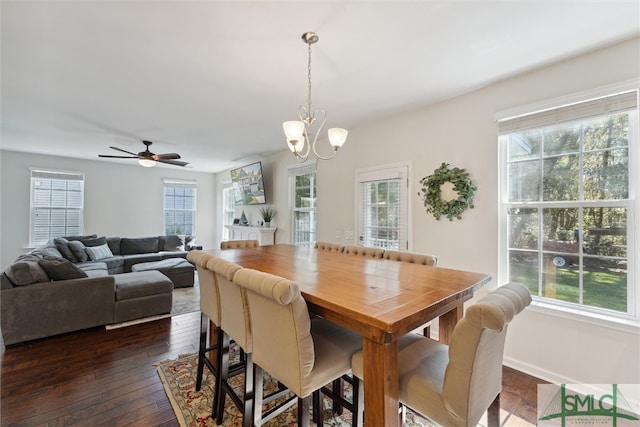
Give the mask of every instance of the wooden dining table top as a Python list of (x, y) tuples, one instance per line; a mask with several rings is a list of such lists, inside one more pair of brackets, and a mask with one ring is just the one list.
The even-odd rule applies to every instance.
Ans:
[(284, 277), (297, 283), (304, 298), (312, 311), (342, 323), (349, 323), (351, 329), (380, 342), (388, 342), (424, 324), (441, 314), (437, 309), (457, 300), (468, 300), (474, 291), (491, 280), (491, 276), (485, 274), (339, 253), (289, 245), (274, 245), (247, 249), (234, 249), (207, 251), (217, 256), (245, 267)]
[(397, 360), (398, 338), (436, 318), (439, 318), (439, 340), (447, 344), (457, 322), (463, 315), (463, 303), (471, 298), (477, 289), (491, 281), (491, 275), (437, 267), (340, 253), (290, 245), (275, 245), (249, 248), (205, 251), (211, 254), (242, 266), (284, 277), (297, 283), (310, 311), (363, 335), (364, 405), (364, 423), (369, 427), (393, 427), (398, 425), (398, 401), (399, 385)]

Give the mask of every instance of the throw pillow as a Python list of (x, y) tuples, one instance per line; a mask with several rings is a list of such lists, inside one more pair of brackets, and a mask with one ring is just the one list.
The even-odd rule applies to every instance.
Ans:
[(163, 245), (162, 250), (167, 251), (182, 251), (184, 246), (183, 239), (176, 235), (168, 235), (163, 237)]
[(21, 259), (16, 261), (5, 270), (5, 273), (8, 279), (16, 286), (24, 286), (36, 283), (49, 282), (50, 278), (43, 268), (39, 264), (39, 259), (35, 257), (24, 257)]
[(86, 251), (85, 249), (85, 245), (80, 241), (71, 241), (68, 243), (68, 247), (70, 248), (74, 255), (78, 260), (78, 262), (85, 262), (88, 260), (88, 256)]
[(59, 237), (61, 238), (55, 238), (54, 241), (56, 248), (62, 255), (66, 259), (72, 262), (78, 262), (78, 260), (69, 246), (69, 242), (67, 239)]
[(88, 277), (86, 273), (69, 261), (62, 258), (46, 257), (38, 262), (40, 265), (53, 281), (75, 279)]
[(110, 237), (106, 238), (109, 248), (114, 255), (120, 255), (120, 251), (121, 239), (120, 237)]
[(54, 246), (46, 246), (39, 248), (32, 251), (30, 253), (39, 257), (40, 258), (42, 258), (46, 256), (50, 256), (54, 257), (63, 258), (63, 256), (58, 249)]
[(113, 255), (107, 244), (98, 246), (90, 247), (85, 248), (88, 255), (91, 260), (95, 261), (107, 258), (113, 257)]
[(79, 240), (87, 247), (91, 247), (100, 246), (106, 244), (107, 244), (107, 240), (104, 236), (102, 237), (84, 239)]

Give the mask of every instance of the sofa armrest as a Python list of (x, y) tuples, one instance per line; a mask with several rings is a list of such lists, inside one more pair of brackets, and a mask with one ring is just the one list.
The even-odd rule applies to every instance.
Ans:
[(39, 283), (2, 290), (0, 296), (0, 325), (5, 346), (7, 345), (106, 324), (113, 323), (115, 300), (115, 279), (111, 276), (106, 276)]

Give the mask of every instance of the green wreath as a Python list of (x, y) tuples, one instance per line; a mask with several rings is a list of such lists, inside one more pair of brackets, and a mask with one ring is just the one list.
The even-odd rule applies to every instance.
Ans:
[[(443, 214), (451, 221), (455, 218), (462, 219), (462, 213), (468, 208), (473, 208), (473, 200), (475, 192), (477, 188), (472, 182), (468, 172), (464, 169), (456, 168), (450, 169), (448, 164), (442, 163), (440, 167), (435, 170), (433, 174), (425, 177), (420, 180), (422, 188), (418, 195), (422, 197), (427, 213), (431, 213), (438, 221)], [(449, 181), (453, 186), (453, 190), (457, 192), (459, 196), (457, 199), (446, 201), (441, 198), (441, 186)]]

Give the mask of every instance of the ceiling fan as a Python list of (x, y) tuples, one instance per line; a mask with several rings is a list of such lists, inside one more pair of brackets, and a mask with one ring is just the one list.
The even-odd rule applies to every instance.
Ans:
[(175, 153), (155, 154), (150, 151), (149, 146), (153, 143), (150, 141), (141, 141), (146, 146), (146, 150), (136, 154), (114, 146), (110, 146), (110, 148), (119, 151), (129, 154), (131, 155), (129, 156), (104, 155), (100, 154), (99, 157), (108, 158), (137, 159), (139, 164), (146, 167), (150, 167), (154, 166), (156, 162), (164, 163), (179, 166), (185, 166), (189, 164), (188, 162), (178, 161), (181, 157), (179, 154)]

